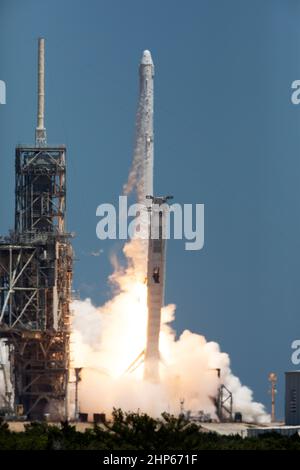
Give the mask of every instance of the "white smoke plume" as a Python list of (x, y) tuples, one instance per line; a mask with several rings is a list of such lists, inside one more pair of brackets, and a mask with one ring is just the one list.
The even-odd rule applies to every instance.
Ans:
[(248, 387), (242, 386), (238, 378), (231, 374), (229, 355), (221, 352), (218, 344), (214, 342), (207, 342), (203, 336), (185, 330), (177, 340), (170, 324), (174, 320), (175, 306), (169, 305), (163, 308), (160, 342), (161, 359), (160, 370), (161, 380), (159, 384), (146, 383), (143, 379), (143, 363), (134, 372), (125, 372), (145, 348), (147, 315), (147, 295), (143, 257), (144, 246), (137, 239), (125, 244), (124, 251), (128, 261), (128, 268), (117, 267), (110, 280), (113, 285), (114, 297), (98, 309), (89, 300), (72, 302), (74, 314), (73, 321), (72, 348), (73, 366), (83, 367), (80, 389), (80, 409), (84, 412), (104, 412), (110, 415), (113, 407), (120, 407), (125, 410), (135, 411), (140, 410), (158, 417), (164, 410), (176, 414), (180, 413), (180, 401), (184, 400), (184, 409), (196, 416), (200, 410), (210, 414), (212, 418), (216, 418), (216, 411), (213, 398), (217, 396), (220, 381), (216, 369), (221, 369), (221, 381), (233, 394), (233, 411), (241, 412), (245, 421), (265, 422), (269, 420), (262, 404), (253, 401), (252, 392)]

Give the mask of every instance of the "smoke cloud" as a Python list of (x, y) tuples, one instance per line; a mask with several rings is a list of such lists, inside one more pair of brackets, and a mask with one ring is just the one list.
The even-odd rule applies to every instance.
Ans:
[[(185, 330), (178, 339), (171, 325), (175, 316), (175, 305), (169, 305), (163, 308), (160, 341), (161, 360), (160, 365), (160, 384), (147, 383), (143, 379), (143, 365), (142, 361), (134, 371), (128, 373), (127, 369), (144, 350), (146, 339), (147, 309), (147, 291), (145, 281), (144, 245), (138, 240), (134, 240), (124, 246), (124, 252), (128, 263), (127, 267), (116, 266), (115, 271), (109, 279), (114, 293), (112, 299), (100, 307), (95, 307), (90, 299), (74, 301), (72, 305), (73, 312), (72, 357), (74, 366), (83, 368), (80, 386), (80, 409), (84, 412), (104, 412), (110, 415), (113, 407), (120, 407), (125, 410), (146, 412), (153, 416), (159, 416), (164, 410), (178, 415), (183, 400), (184, 409), (195, 416), (201, 411), (210, 414), (212, 418), (216, 418), (216, 409), (214, 401), (221, 382), (233, 393), (233, 411), (241, 412), (245, 421), (265, 422), (269, 420), (262, 404), (253, 401), (252, 391), (240, 383), (239, 379), (231, 373), (229, 356), (221, 351), (219, 345), (214, 342), (207, 342), (204, 336)], [(217, 369), (221, 369), (221, 379), (218, 378)]]

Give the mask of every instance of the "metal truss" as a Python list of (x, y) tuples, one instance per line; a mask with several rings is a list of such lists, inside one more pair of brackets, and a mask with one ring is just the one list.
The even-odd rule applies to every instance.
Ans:
[(71, 291), (73, 257), (69, 234), (65, 232), (65, 199), (66, 193), (65, 170), (65, 147), (17, 147), (16, 152), (16, 195), (15, 230), (10, 237), (0, 242), (0, 338), (5, 338), (9, 346), (15, 401), (15, 405), (23, 406), (25, 414), (34, 419), (40, 419), (46, 413), (50, 413), (54, 419), (66, 417), (69, 362), (69, 307)]

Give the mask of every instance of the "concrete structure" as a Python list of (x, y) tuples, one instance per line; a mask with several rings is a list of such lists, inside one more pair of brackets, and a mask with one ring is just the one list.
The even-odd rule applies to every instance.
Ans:
[(15, 229), (10, 235), (0, 240), (0, 338), (4, 338), (8, 346), (11, 366), (15, 408), (22, 409), (30, 419), (40, 419), (48, 412), (53, 419), (60, 419), (67, 416), (67, 400), (69, 361), (69, 306), (71, 290), (73, 256), (70, 241), (70, 236), (65, 229), (66, 199), (66, 146), (52, 146), (47, 144), (44, 122), (44, 40), (40, 38), (38, 60), (38, 115), (35, 146), (17, 146), (16, 151), (16, 176)]
[(286, 425), (300, 426), (300, 371), (291, 371), (285, 373), (285, 421)]
[(283, 436), (290, 437), (296, 434), (300, 435), (300, 427), (298, 426), (266, 426), (264, 427), (256, 427), (248, 428), (247, 431), (247, 437), (257, 437), (260, 435), (264, 434), (277, 433)]

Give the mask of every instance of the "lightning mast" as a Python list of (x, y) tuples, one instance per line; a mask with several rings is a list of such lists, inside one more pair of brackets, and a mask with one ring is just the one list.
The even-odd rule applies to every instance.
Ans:
[(44, 38), (39, 38), (38, 43), (38, 101), (37, 124), (35, 138), (37, 147), (46, 146), (47, 139), (46, 135), (46, 131), (44, 123), (45, 107), (45, 42)]

